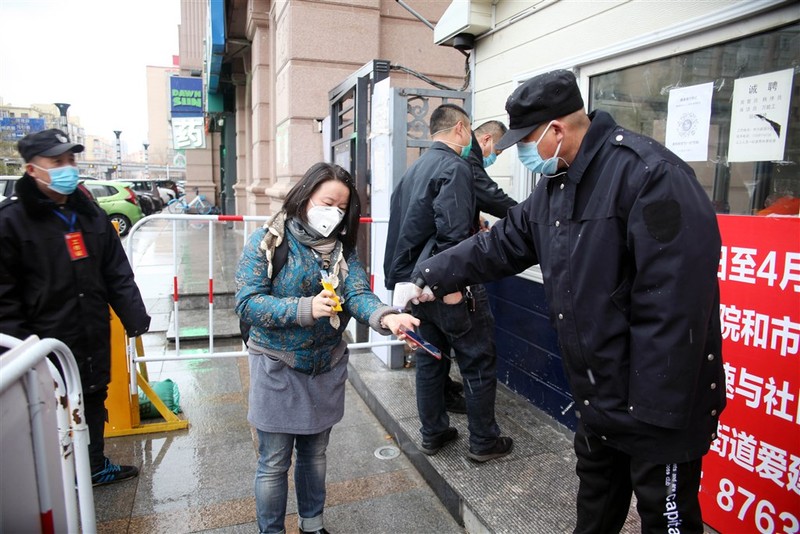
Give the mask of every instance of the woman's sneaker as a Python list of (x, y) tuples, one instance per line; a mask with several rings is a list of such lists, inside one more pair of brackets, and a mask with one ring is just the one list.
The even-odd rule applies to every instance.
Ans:
[(92, 474), (92, 480), (93, 486), (97, 486), (116, 482), (132, 478), (137, 476), (139, 472), (138, 468), (134, 466), (122, 465), (113, 464), (108, 458), (104, 458), (104, 465), (102, 469)]

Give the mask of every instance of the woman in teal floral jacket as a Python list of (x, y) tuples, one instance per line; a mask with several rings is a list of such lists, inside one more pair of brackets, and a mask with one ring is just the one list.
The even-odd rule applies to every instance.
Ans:
[[(339, 166), (319, 163), (311, 167), (287, 195), (281, 211), (250, 237), (241, 256), (236, 275), (236, 311), (242, 321), (250, 325), (248, 345), (250, 366), (249, 421), (257, 430), (259, 441), (259, 458), (255, 481), (256, 504), (259, 530), (263, 533), (283, 533), (288, 489), (287, 472), (291, 464), (292, 448), (296, 449), (295, 481), (300, 532), (326, 533), (322, 522), (325, 498), (326, 448), (332, 426), (342, 419), (349, 352), (343, 333), (351, 316), (385, 335), (400, 335), (401, 328), (413, 329), (419, 321), (384, 304), (371, 292), (367, 275), (356, 254), (357, 235), (360, 215), (359, 199), (351, 176)], [(288, 248), (288, 256), (278, 272), (273, 274), (273, 256), (284, 239)], [(333, 290), (321, 288), (323, 275)]]

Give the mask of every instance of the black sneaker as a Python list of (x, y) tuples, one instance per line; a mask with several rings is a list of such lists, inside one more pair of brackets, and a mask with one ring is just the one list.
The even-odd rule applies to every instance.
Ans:
[(445, 393), (445, 405), (446, 411), (453, 413), (462, 414), (467, 414), (466, 403), (465, 399), (462, 395), (456, 394), (454, 395)]
[(121, 465), (113, 464), (108, 458), (104, 458), (104, 468), (97, 472), (92, 474), (92, 482), (94, 486), (104, 485), (132, 478), (137, 476), (139, 472), (138, 468), (134, 466)]
[(470, 449), (467, 454), (468, 458), (477, 462), (485, 462), (494, 459), (506, 456), (512, 452), (513, 448), (513, 441), (511, 437), (501, 436), (503, 437), (498, 437), (493, 447), (484, 451), (478, 453), (474, 452)]
[(457, 439), (458, 435), (457, 429), (453, 427), (449, 427), (448, 429), (427, 441), (423, 439), (421, 446), (419, 447), (420, 451), (427, 455), (431, 456), (437, 454), (442, 447), (446, 444)]

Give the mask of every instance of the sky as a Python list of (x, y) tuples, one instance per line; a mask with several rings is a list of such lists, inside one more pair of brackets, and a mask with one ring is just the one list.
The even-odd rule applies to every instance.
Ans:
[(0, 96), (5, 104), (26, 107), (33, 104), (69, 103), (68, 117), (78, 116), (86, 133), (115, 139), (114, 130), (122, 130), (121, 138), (131, 153), (147, 140), (147, 113), (146, 66), (172, 66), (172, 55), (178, 55), (178, 26), (180, 22), (180, 0), (0, 0)]

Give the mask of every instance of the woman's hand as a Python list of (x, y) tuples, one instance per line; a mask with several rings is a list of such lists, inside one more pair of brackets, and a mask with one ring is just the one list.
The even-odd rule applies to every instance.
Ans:
[(331, 317), (339, 313), (332, 309), (338, 304), (333, 298), (336, 293), (323, 289), (320, 293), (313, 297), (312, 302), (312, 318), (317, 319), (324, 317)]
[(382, 325), (391, 330), (394, 335), (399, 336), (401, 335), (401, 328), (412, 330), (420, 324), (420, 320), (417, 318), (409, 314), (403, 313), (397, 314), (391, 313), (383, 316), (381, 319)]

